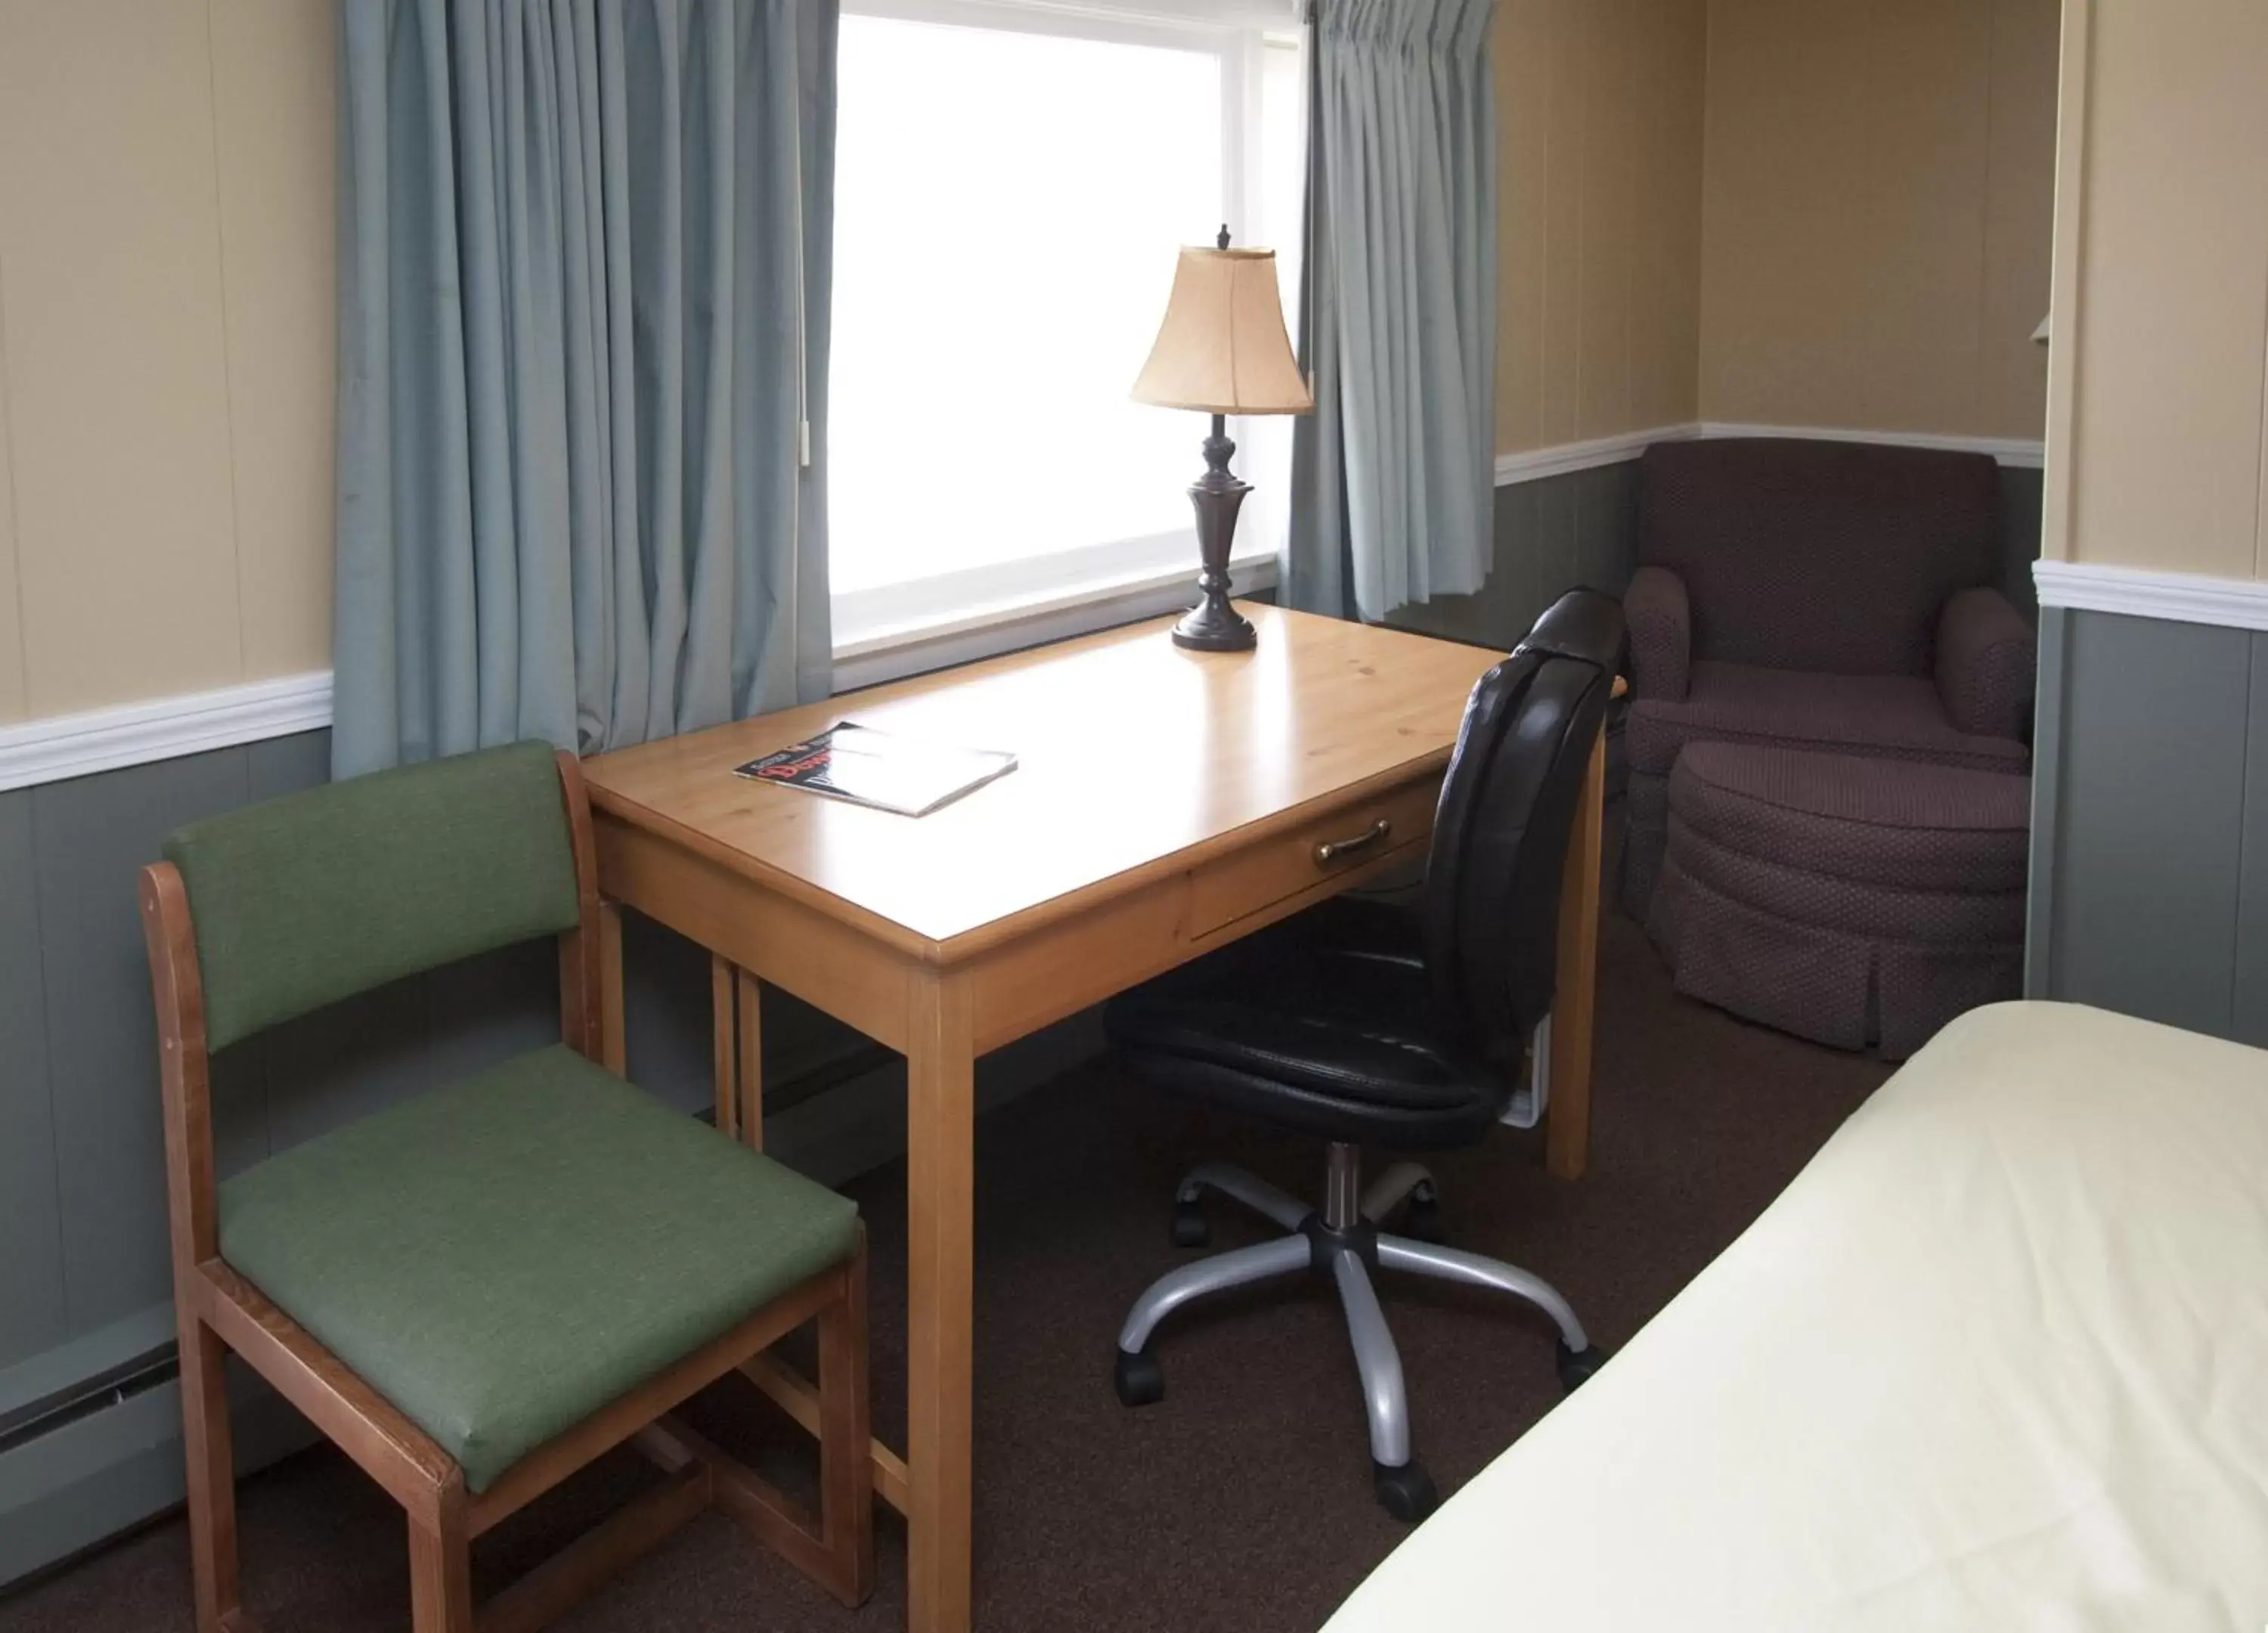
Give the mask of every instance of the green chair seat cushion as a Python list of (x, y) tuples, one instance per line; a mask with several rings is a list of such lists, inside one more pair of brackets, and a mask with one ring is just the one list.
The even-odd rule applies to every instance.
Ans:
[(219, 1187), (223, 1258), (456, 1458), (475, 1493), (526, 1454), (856, 1249), (855, 1204), (667, 1107), (562, 1045), (523, 1056), (276, 1155)]

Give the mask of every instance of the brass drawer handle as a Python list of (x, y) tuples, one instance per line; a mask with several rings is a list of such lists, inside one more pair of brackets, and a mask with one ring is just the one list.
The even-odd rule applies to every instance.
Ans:
[(1353, 837), (1315, 844), (1314, 850), (1314, 859), (1317, 866), (1328, 866), (1335, 861), (1370, 847), (1387, 839), (1393, 830), (1390, 820), (1381, 817), (1374, 821), (1366, 832)]

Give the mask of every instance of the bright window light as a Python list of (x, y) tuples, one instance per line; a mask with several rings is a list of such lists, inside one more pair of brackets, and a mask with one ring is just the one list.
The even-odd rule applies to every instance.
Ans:
[[(1202, 468), (1203, 417), (1133, 404), (1127, 394), (1163, 315), (1178, 246), (1207, 242), (1263, 180), (1257, 156), (1234, 151), (1248, 124), (1244, 44), (1221, 33), (1156, 31), (1160, 44), (1056, 31), (849, 13), (840, 35), (833, 312), (828, 412), (830, 569), (837, 646), (1058, 590), (1079, 577), (1196, 563), (1187, 485)], [(1256, 115), (1264, 75), (1255, 69), (1249, 99)]]

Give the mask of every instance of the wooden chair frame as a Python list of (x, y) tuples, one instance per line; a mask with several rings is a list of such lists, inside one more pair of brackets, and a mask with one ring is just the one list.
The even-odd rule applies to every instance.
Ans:
[[(461, 1468), (438, 1445), (225, 1262), (219, 1251), (202, 983), (186, 887), (175, 867), (164, 862), (143, 869), (140, 894), (161, 1041), (165, 1131), (196, 1620), (199, 1633), (258, 1633), (239, 1601), (232, 1444), (222, 1364), (232, 1349), (406, 1510), (414, 1633), (526, 1633), (561, 1614), (684, 1522), (712, 1505), (731, 1515), (848, 1606), (871, 1593), (873, 1530), (864, 1230), (854, 1258), (812, 1278), (525, 1458), (479, 1495), (468, 1492)], [(806, 1320), (818, 1323), (821, 1511), (816, 1517), (668, 1414), (690, 1394), (747, 1364)], [(469, 1569), (472, 1540), (600, 1455), (627, 1440), (656, 1461), (669, 1476), (494, 1598), (475, 1616)], [(599, 893), (590, 817), (577, 758), (557, 755), (580, 903), (579, 924), (559, 938), (563, 1041), (602, 1063)]]

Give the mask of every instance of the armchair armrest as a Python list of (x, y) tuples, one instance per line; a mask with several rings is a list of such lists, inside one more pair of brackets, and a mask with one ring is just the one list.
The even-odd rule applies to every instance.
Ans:
[(1655, 564), (1638, 567), (1623, 599), (1631, 658), (1633, 695), (1675, 701), (1683, 701), (1689, 689), (1691, 637), (1691, 622), (1687, 589), (1679, 575)]
[(1995, 589), (1972, 588), (1955, 592), (1940, 614), (1935, 655), (1935, 679), (1940, 695), (1955, 727), (1967, 733), (2011, 739), (2021, 739), (2027, 728), (2032, 704), (2036, 664), (2035, 637), (2030, 626), (2011, 603)]

